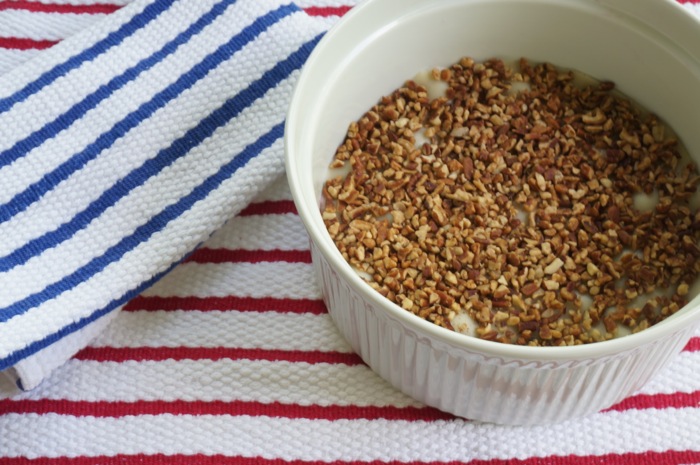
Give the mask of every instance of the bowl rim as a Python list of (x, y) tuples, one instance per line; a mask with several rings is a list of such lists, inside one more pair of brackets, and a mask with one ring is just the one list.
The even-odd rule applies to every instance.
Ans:
[[(700, 325), (700, 294), (678, 312), (659, 323), (636, 333), (608, 340), (575, 346), (527, 346), (501, 343), (467, 335), (441, 327), (407, 311), (374, 290), (349, 266), (333, 242), (325, 227), (321, 228), (311, 218), (321, 218), (319, 207), (304, 201), (303, 184), (299, 171), (295, 169), (297, 116), (302, 99), (301, 95), (309, 85), (307, 81), (318, 61), (332, 51), (336, 38), (348, 28), (352, 28), (367, 15), (373, 15), (377, 4), (390, 4), (399, 0), (365, 0), (345, 14), (321, 39), (307, 60), (295, 85), (285, 121), (284, 144), (286, 172), (291, 193), (299, 215), (307, 230), (311, 240), (323, 257), (351, 288), (378, 309), (385, 313), (386, 317), (394, 320), (423, 336), (455, 348), (489, 356), (528, 361), (574, 361), (598, 359), (636, 350), (643, 346), (659, 342), (686, 330), (690, 326)], [(673, 15), (676, 22), (673, 28), (669, 27), (658, 33), (672, 40), (685, 38), (686, 42), (676, 47), (685, 55), (691, 57), (700, 68), (700, 40), (695, 48), (687, 46), (687, 38), (691, 36), (700, 37), (700, 19), (688, 11), (675, 0), (558, 0), (557, 4), (593, 4), (598, 7), (615, 9), (617, 13), (630, 15), (630, 9), (639, 14), (634, 16), (635, 20), (658, 25), (660, 15)], [(491, 2), (548, 3), (552, 0), (489, 0)], [(418, 7), (429, 5), (432, 0), (409, 0)], [(479, 3), (484, 0), (449, 0), (450, 3)]]

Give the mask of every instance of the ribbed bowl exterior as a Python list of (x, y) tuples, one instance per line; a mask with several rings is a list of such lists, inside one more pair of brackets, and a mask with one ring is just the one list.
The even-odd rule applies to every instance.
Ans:
[(596, 412), (611, 406), (633, 393), (682, 349), (694, 332), (693, 326), (630, 351), (594, 359), (566, 361), (533, 361), (492, 357), (440, 341), (409, 327), (402, 321), (391, 317), (386, 310), (372, 303), (340, 277), (312, 243), (312, 260), (322, 286), (323, 297), (333, 320), (355, 351), (370, 368), (401, 391), (425, 404), (467, 419), (503, 424), (520, 425), (554, 423)]

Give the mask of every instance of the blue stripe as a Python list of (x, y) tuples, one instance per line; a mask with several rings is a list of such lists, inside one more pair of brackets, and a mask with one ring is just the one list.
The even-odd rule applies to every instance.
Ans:
[[(234, 0), (224, 0), (169, 42), (160, 50), (149, 57), (142, 60), (119, 75), (114, 77), (106, 84), (100, 87), (53, 121), (16, 143), (7, 150), (0, 152), (0, 168), (8, 165), (55, 136), (61, 131), (68, 127), (116, 91), (173, 53), (183, 44), (222, 14)], [(10, 213), (19, 211), (12, 205), (13, 201), (24, 205), (23, 197), (29, 192), (34, 188), (30, 186), (6, 204), (0, 206), (0, 222), (5, 221), (9, 218)]]
[[(57, 342), (61, 339), (81, 329), (120, 307), (152, 285), (175, 267), (179, 262), (174, 264), (166, 271), (157, 275), (148, 281), (141, 283), (135, 288), (89, 315), (66, 326), (42, 339), (36, 341), (23, 348), (9, 354), (0, 360), (0, 371), (10, 367), (21, 360)], [(215, 187), (266, 148), (270, 146), (277, 140), (283, 136), (283, 123), (275, 126), (253, 144), (248, 147), (222, 170), (215, 176), (225, 178), (220, 180), (210, 178), (198, 188), (208, 189)]]
[[(134, 298), (151, 286), (187, 258), (187, 256), (178, 262), (174, 263), (171, 267), (147, 281), (139, 284), (139, 286), (129, 291), (119, 298), (112, 301), (106, 306), (83, 318), (63, 327), (58, 331), (49, 335), (43, 339), (35, 341), (21, 349), (11, 353), (0, 360), (0, 371), (13, 366), (18, 362), (55, 343), (67, 336), (78, 331), (125, 304), (130, 300)], [(22, 390), (24, 390), (20, 380), (18, 380), (18, 387)]]
[(141, 12), (132, 17), (129, 21), (103, 39), (63, 63), (57, 65), (23, 88), (12, 95), (0, 99), (0, 112), (5, 112), (13, 106), (39, 91), (70, 71), (80, 66), (85, 62), (93, 59), (118, 44), (157, 17), (171, 6), (176, 0), (157, 0), (149, 5)]
[[(290, 4), (278, 8), (257, 19), (252, 23), (187, 72), (179, 77), (173, 84), (154, 95), (151, 100), (142, 104), (138, 108), (112, 127), (108, 132), (102, 134), (91, 144), (18, 194), (7, 204), (0, 206), (0, 222), (5, 222), (37, 201), (47, 192), (74, 173), (79, 170), (128, 132), (190, 87), (196, 82), (206, 76), (209, 72), (253, 40), (266, 29), (288, 15), (299, 10), (295, 5)], [(0, 265), (0, 270), (4, 271), (11, 262), (7, 260), (4, 265)]]
[[(34, 197), (41, 196), (45, 190), (50, 189), (72, 173), (77, 170), (142, 120), (174, 98), (204, 76), (213, 68), (251, 41), (260, 33), (271, 25), (297, 10), (296, 6), (288, 5), (272, 11), (258, 19), (184, 75), (168, 88), (163, 90), (150, 101), (143, 104), (119, 123), (109, 132), (104, 134), (95, 142), (32, 186), (31, 190), (25, 191), (23, 199), (30, 203)], [(32, 257), (66, 240), (119, 200), (123, 196), (184, 154), (177, 151), (178, 145), (173, 145), (167, 149), (162, 150), (156, 157), (145, 161), (142, 165), (108, 189), (95, 201), (69, 221), (61, 225), (57, 229), (29, 241), (9, 254), (0, 258), (0, 272), (4, 272), (26, 262)], [(8, 207), (7, 214), (13, 214), (26, 208), (24, 204), (13, 204), (12, 209)]]
[[(6, 321), (61, 294), (90, 279), (110, 264), (119, 260), (125, 254), (147, 240), (155, 233), (161, 230), (171, 221), (190, 209), (194, 203), (204, 198), (213, 190), (232, 175), (251, 158), (259, 152), (249, 148), (221, 168), (218, 172), (208, 178), (188, 195), (167, 207), (109, 249), (102, 255), (93, 259), (85, 265), (44, 289), (0, 310), (0, 322)], [(171, 145), (175, 151), (187, 152), (213, 134), (216, 129), (224, 125), (249, 105), (279, 83), (302, 65), (315, 45), (320, 39), (320, 35), (303, 45), (284, 60), (278, 63), (245, 90), (225, 102), (223, 106), (213, 112)], [(281, 123), (267, 136), (260, 139), (254, 147), (261, 144), (261, 140), (271, 144), (277, 131), (282, 131)]]

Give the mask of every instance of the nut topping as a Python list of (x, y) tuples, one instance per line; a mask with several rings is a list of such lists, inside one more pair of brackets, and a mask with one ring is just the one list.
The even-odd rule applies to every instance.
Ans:
[(444, 96), (429, 100), (426, 88), (411, 80), (384, 98), (348, 128), (347, 136), (338, 148), (331, 166), (336, 169), (346, 168), (347, 175), (330, 178), (323, 189), (323, 219), (342, 256), (382, 295), (414, 314), (451, 330), (454, 315), (465, 314), (475, 323), (474, 335), (488, 340), (525, 345), (570, 345), (596, 342), (645, 329), (675, 313), (687, 303), (700, 270), (700, 214), (691, 205), (700, 177), (695, 166), (683, 158), (671, 131), (652, 114), (643, 113), (606, 81), (578, 88), (573, 72), (559, 70), (548, 63), (533, 65), (523, 59), (513, 71), (498, 59), (479, 63), (465, 57), (447, 69), (436, 69), (430, 76), (448, 85)]

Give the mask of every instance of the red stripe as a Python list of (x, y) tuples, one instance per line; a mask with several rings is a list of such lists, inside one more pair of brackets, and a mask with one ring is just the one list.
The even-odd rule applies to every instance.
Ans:
[(288, 214), (290, 213), (297, 214), (297, 211), (293, 201), (289, 200), (279, 200), (275, 201), (268, 201), (253, 203), (248, 206), (240, 212), (240, 216), (264, 215), (269, 214)]
[[(13, 457), (3, 458), (3, 465), (125, 465), (133, 464), (150, 465), (263, 465), (385, 465), (391, 462), (381, 460), (367, 461), (327, 461), (321, 460), (311, 461), (274, 459), (259, 457), (251, 457), (195, 454), (191, 455), (135, 454), (129, 455), (86, 457), (59, 457), (30, 459), (25, 457)], [(468, 462), (456, 461), (400, 461), (401, 465), (458, 465), (462, 464), (475, 465), (573, 465), (605, 464), (610, 465), (679, 465), (700, 463), (700, 451), (676, 451), (670, 450), (661, 452), (653, 451), (630, 453), (579, 456), (575, 455), (536, 457), (521, 459), (512, 458), (508, 459), (472, 460)]]
[(619, 411), (632, 410), (678, 408), (700, 408), (700, 390), (688, 393), (684, 393), (678, 392), (670, 394), (643, 394), (632, 396), (607, 409), (606, 411)]
[(113, 362), (139, 361), (190, 360), (229, 360), (280, 361), (298, 363), (321, 364), (319, 363), (354, 365), (359, 365), (364, 362), (354, 353), (291, 350), (244, 349), (240, 348), (216, 347), (128, 347), (121, 348), (111, 347), (87, 347), (76, 354), (75, 359), (86, 361)]
[[(57, 399), (23, 400), (2, 399), (0, 403), (0, 411), (4, 414), (10, 413), (23, 414), (42, 414), (53, 413), (72, 416), (117, 417), (136, 415), (182, 414), (191, 415), (242, 415), (334, 420), (347, 419), (380, 419), (414, 421), (432, 421), (456, 419), (454, 416), (429, 407), (417, 407), (334, 405), (329, 406), (289, 404), (277, 402), (267, 403), (247, 401), (187, 401), (183, 400), (169, 401), (94, 401), (76, 401)], [(686, 394), (636, 396), (620, 403), (607, 411), (622, 411), (634, 409), (700, 407), (700, 391)]]
[(700, 337), (694, 337), (689, 340), (688, 344), (684, 347), (683, 351), (693, 352), (700, 351)]
[(342, 16), (349, 11), (353, 7), (349, 6), (340, 6), (336, 7), (310, 7), (303, 9), (307, 14), (311, 16), (320, 16), (324, 17), (335, 16)]
[(30, 414), (43, 414), (52, 413), (79, 417), (83, 416), (100, 417), (119, 417), (139, 415), (161, 415), (165, 414), (182, 415), (241, 415), (332, 420), (378, 419), (413, 421), (432, 421), (454, 419), (452, 415), (427, 407), (415, 407), (335, 405), (329, 406), (289, 404), (277, 402), (268, 403), (237, 401), (143, 401), (128, 402), (124, 401), (98, 401), (94, 402), (46, 399), (36, 400), (7, 400), (0, 400), (0, 409), (3, 413)]
[(169, 311), (181, 310), (188, 311), (246, 311), (259, 312), (272, 311), (282, 313), (314, 314), (318, 315), (328, 313), (322, 300), (301, 299), (252, 298), (231, 296), (219, 297), (172, 297), (140, 296), (133, 299), (124, 307), (123, 311), (156, 311), (160, 310)]
[(26, 50), (37, 49), (37, 50), (49, 48), (59, 42), (58, 41), (44, 40), (37, 40), (22, 38), (4, 37), (0, 37), (0, 49), (5, 49)]
[(5, 10), (23, 10), (27, 11), (65, 14), (69, 13), (78, 14), (109, 14), (121, 8), (119, 5), (107, 4), (96, 4), (76, 5), (66, 4), (44, 3), (32, 1), (15, 0), (11, 1), (0, 2), (0, 11)]
[[(40, 414), (53, 413), (72, 416), (119, 417), (134, 415), (184, 414), (191, 415), (242, 415), (334, 420), (347, 419), (376, 419), (426, 421), (448, 420), (456, 418), (451, 415), (429, 407), (362, 406), (350, 405), (346, 406), (336, 405), (327, 406), (313, 405), (286, 404), (278, 402), (267, 403), (238, 401), (227, 402), (223, 401), (136, 401), (132, 402), (120, 401), (76, 401), (56, 399), (24, 400), (0, 399), (0, 410), (4, 413), (28, 414), (33, 413)], [(665, 408), (697, 407), (699, 403), (700, 393), (696, 392), (686, 395), (680, 394), (670, 395), (640, 396), (648, 399), (678, 397), (672, 406), (664, 401)], [(657, 408), (659, 401), (652, 401), (643, 406), (638, 402), (630, 403), (626, 401), (609, 410), (619, 411), (644, 408)]]
[(191, 262), (203, 264), (206, 263), (238, 263), (242, 262), (249, 263), (274, 262), (303, 263), (311, 263), (311, 256), (309, 250), (249, 250), (218, 248), (217, 249), (207, 248), (202, 248), (197, 250), (188, 258), (187, 262)]

